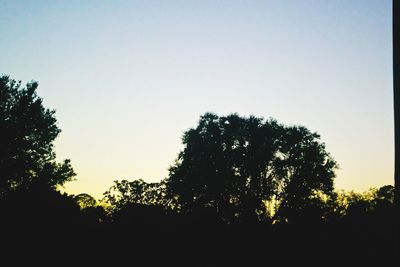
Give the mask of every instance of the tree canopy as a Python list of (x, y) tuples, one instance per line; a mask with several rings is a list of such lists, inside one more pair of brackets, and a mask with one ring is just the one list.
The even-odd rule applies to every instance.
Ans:
[(170, 174), (167, 180), (167, 189), (169, 197), (177, 199), (181, 210), (190, 211), (207, 208), (215, 210), (227, 222), (255, 220), (261, 218), (265, 218), (267, 213), (266, 202), (273, 203), (272, 208), (276, 218), (295, 218), (298, 213), (312, 202), (311, 196), (317, 191), (329, 195), (333, 193), (333, 180), (335, 176), (336, 163), (325, 149), (325, 145), (319, 140), (320, 136), (301, 126), (285, 126), (272, 119), (266, 120), (252, 116), (248, 117), (241, 117), (236, 114), (220, 117), (211, 113), (205, 113), (200, 119), (197, 127), (190, 129), (184, 133), (183, 140), (184, 148), (175, 163), (170, 169)]
[(21, 82), (11, 79), (7, 76), (0, 76), (0, 127), (1, 131), (0, 146), (0, 168), (1, 172), (0, 181), (0, 196), (4, 196), (8, 192), (21, 188), (28, 188), (34, 185), (54, 188), (58, 185), (61, 185), (68, 181), (72, 180), (75, 175), (68, 159), (60, 163), (56, 162), (56, 157), (53, 142), (61, 131), (58, 127), (55, 116), (55, 111), (44, 107), (42, 99), (37, 96), (36, 90), (38, 87), (38, 82), (30, 82), (24, 87), (21, 86)]
[[(28, 240), (27, 251), (36, 250), (41, 256), (52, 251), (56, 255), (71, 248), (92, 255), (98, 254), (115, 259), (144, 247), (173, 256), (171, 264), (175, 266), (179, 257), (185, 267), (193, 259), (203, 259), (195, 264), (207, 265), (210, 261), (222, 266), (255, 265), (262, 263), (281, 264), (286, 255), (308, 255), (306, 263), (332, 259), (332, 252), (340, 246), (347, 261), (350, 255), (358, 264), (363, 255), (376, 255), (379, 263), (391, 253), (395, 223), (394, 202), (394, 186), (388, 185), (362, 193), (334, 191), (333, 182), (337, 165), (326, 149), (319, 135), (301, 126), (285, 126), (272, 119), (267, 120), (253, 116), (244, 117), (234, 114), (223, 116), (207, 113), (201, 116), (197, 126), (185, 132), (182, 139), (184, 147), (171, 167), (167, 178), (153, 184), (140, 179), (115, 181), (101, 202), (86, 193), (75, 195), (61, 194), (55, 187), (73, 179), (74, 172), (68, 159), (62, 163), (56, 162), (53, 142), (60, 132), (55, 120), (55, 112), (44, 107), (41, 99), (36, 95), (37, 83), (32, 81), (23, 88), (20, 83), (2, 75), (0, 83), (0, 198), (1, 224), (5, 247), (15, 250), (10, 241), (18, 242), (18, 251)], [(48, 244), (46, 249), (36, 243), (44, 240)], [(165, 265), (165, 257), (156, 257)], [(72, 244), (64, 247), (67, 239)], [(257, 257), (268, 252), (267, 257)], [(336, 264), (344, 263), (341, 258)]]
[(130, 204), (152, 205), (163, 206), (168, 205), (165, 196), (165, 186), (164, 182), (156, 183), (147, 183), (141, 179), (130, 182), (126, 180), (114, 181), (114, 185), (110, 187), (110, 189), (103, 194), (104, 196), (103, 200), (109, 204), (116, 209), (121, 209)]

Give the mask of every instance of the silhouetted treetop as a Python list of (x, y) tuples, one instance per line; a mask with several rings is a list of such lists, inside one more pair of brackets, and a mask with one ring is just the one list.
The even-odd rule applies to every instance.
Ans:
[(30, 82), (24, 87), (18, 82), (6, 76), (0, 76), (0, 127), (1, 131), (0, 146), (0, 168), (1, 172), (0, 183), (0, 196), (5, 194), (10, 191), (22, 186), (27, 188), (33, 185), (41, 185), (52, 187), (63, 184), (73, 178), (75, 174), (68, 159), (61, 163), (56, 162), (53, 142), (61, 131), (56, 125), (55, 110), (50, 110), (44, 107), (41, 98), (37, 96), (36, 90), (38, 87), (38, 82)]
[(82, 193), (73, 197), (76, 202), (80, 207), (82, 209), (90, 208), (91, 207), (95, 207), (97, 204), (97, 202), (95, 198), (90, 195), (86, 193)]
[(152, 205), (168, 207), (168, 201), (165, 196), (165, 185), (164, 181), (157, 183), (148, 183), (140, 179), (129, 182), (128, 180), (114, 181), (114, 185), (110, 187), (110, 189), (103, 194), (104, 196), (103, 200), (111, 205), (115, 209), (121, 209), (131, 204)]
[[(72, 179), (75, 174), (68, 160), (57, 164), (53, 142), (60, 133), (53, 110), (46, 109), (36, 91), (38, 85), (35, 81), (24, 86), (6, 76), (0, 76), (0, 217), (2, 256), (10, 256), (12, 262), (21, 258), (58, 261), (62, 252), (73, 249), (78, 255), (73, 264), (87, 254), (90, 263), (125, 260), (139, 265), (138, 257), (149, 249), (154, 257), (145, 256), (144, 266), (215, 266), (230, 266), (287, 265), (286, 258), (295, 259), (300, 266), (313, 262), (324, 263), (328, 259), (339, 265), (352, 259), (355, 265), (369, 265), (375, 259), (374, 266), (387, 266), (395, 254), (392, 244), (395, 240), (392, 229), (396, 228), (395, 187), (388, 185), (362, 193), (340, 191), (334, 193), (333, 182), (337, 165), (326, 149), (319, 135), (301, 126), (286, 126), (272, 119), (267, 120), (253, 116), (245, 117), (234, 114), (223, 116), (207, 113), (201, 116), (197, 126), (186, 131), (182, 139), (184, 147), (171, 167), (167, 178), (153, 184), (140, 179), (115, 181), (99, 203), (87, 193), (72, 195), (59, 192), (56, 187)], [(334, 253), (339, 247), (342, 253)]]
[[(236, 114), (220, 117), (211, 113), (205, 113), (200, 119), (197, 127), (186, 131), (182, 139), (185, 148), (180, 152), (175, 164), (170, 169), (170, 174), (167, 180), (167, 190), (169, 197), (177, 199), (182, 210), (191, 211), (206, 208), (213, 209), (228, 222), (239, 221), (252, 221), (266, 218), (268, 214), (275, 213), (275, 219), (282, 218), (296, 218), (298, 213), (311, 203), (310, 197), (317, 191), (328, 195), (332, 193), (335, 174), (336, 163), (325, 150), (325, 145), (319, 139), (319, 135), (311, 132), (304, 127), (292, 126), (285, 126), (272, 119), (266, 120), (252, 116), (248, 117), (241, 117)], [(267, 206), (273, 211), (268, 211)]]
[(387, 216), (394, 212), (393, 208), (394, 206), (394, 186), (390, 185), (386, 185), (379, 188), (372, 188), (365, 192), (359, 193), (352, 191), (341, 191), (337, 193), (337, 196), (335, 206), (337, 212), (336, 217), (343, 217), (347, 216), (354, 217), (362, 217), (368, 215), (374, 214), (376, 212), (385, 212)]

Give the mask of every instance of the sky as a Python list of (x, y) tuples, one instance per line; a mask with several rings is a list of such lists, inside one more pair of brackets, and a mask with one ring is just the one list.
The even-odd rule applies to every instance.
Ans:
[(25, 83), (34, 80), (39, 82), (38, 94), (43, 98), (45, 106), (56, 110), (56, 117), (62, 132), (54, 144), (58, 160), (69, 158), (77, 174), (76, 181), (66, 184), (65, 191), (74, 194), (85, 192), (99, 199), (115, 180), (140, 178), (149, 182), (158, 181), (168, 176), (168, 170), (182, 149), (181, 138), (184, 131), (197, 125), (200, 115), (209, 112), (225, 115), (236, 112), (243, 116), (253, 115), (266, 118), (274, 118), (287, 125), (303, 125), (312, 131), (319, 133), (328, 151), (340, 166), (335, 181), (336, 189), (360, 191), (393, 183), (394, 149), (392, 66), (391, 0), (283, 1), (224, 0), (140, 1), (0, 1), (0, 72)]

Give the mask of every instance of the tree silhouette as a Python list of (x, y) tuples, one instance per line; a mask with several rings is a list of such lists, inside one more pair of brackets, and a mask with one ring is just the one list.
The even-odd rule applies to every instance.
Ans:
[(28, 188), (35, 184), (35, 186), (45, 186), (53, 188), (66, 182), (72, 180), (75, 174), (68, 159), (61, 163), (56, 163), (53, 142), (59, 134), (61, 130), (57, 127), (54, 115), (55, 111), (47, 109), (43, 106), (41, 98), (37, 96), (36, 91), (38, 84), (37, 82), (30, 82), (25, 87), (21, 87), (21, 83), (11, 79), (7, 76), (0, 76), (0, 127), (1, 131), (0, 146), (0, 168), (1, 172), (0, 183), (0, 198), (9, 192), (17, 189), (21, 187)]
[(97, 203), (96, 199), (89, 195), (90, 194), (84, 193), (82, 193), (75, 196), (74, 195), (74, 199), (81, 208), (82, 209), (86, 209), (91, 207), (95, 207)]
[(126, 225), (144, 227), (147, 229), (150, 227), (160, 227), (163, 221), (165, 226), (165, 221), (167, 212), (170, 208), (168, 204), (169, 203), (165, 197), (165, 186), (164, 182), (156, 183), (146, 183), (141, 179), (130, 182), (126, 180), (114, 181), (114, 185), (102, 195), (104, 195), (103, 201), (110, 205), (111, 209), (112, 218), (115, 223)]
[(74, 196), (71, 196), (76, 203), (80, 208), (82, 220), (83, 223), (93, 226), (99, 223), (104, 223), (108, 221), (109, 217), (105, 208), (99, 203), (98, 203), (96, 199), (90, 195), (86, 193), (82, 193)]
[(104, 196), (103, 200), (109, 204), (116, 209), (120, 209), (130, 204), (155, 205), (163, 206), (166, 205), (165, 191), (165, 187), (164, 182), (156, 183), (145, 183), (142, 179), (138, 179), (131, 182), (124, 180), (118, 181), (114, 181), (114, 185), (107, 191), (103, 194)]
[(365, 192), (361, 193), (357, 193), (353, 191), (347, 192), (341, 192), (336, 206), (341, 208), (343, 210), (338, 215), (344, 216), (348, 216), (356, 218), (364, 217), (368, 215), (379, 213), (386, 213), (387, 216), (391, 216), (393, 212), (394, 204), (394, 187), (390, 185), (386, 185), (379, 188), (380, 189), (372, 188)]
[(278, 182), (276, 198), (280, 204), (275, 217), (279, 219), (294, 220), (300, 220), (304, 218), (303, 214), (305, 210), (311, 207), (316, 208), (315, 202), (316, 198), (311, 197), (316, 194), (323, 194), (330, 198), (334, 198), (333, 185), (333, 180), (335, 176), (335, 171), (337, 167), (336, 163), (325, 150), (325, 145), (319, 141), (320, 136), (316, 133), (313, 133), (304, 127), (293, 126), (291, 127), (283, 127), (283, 135), (281, 135), (280, 156), (276, 158), (275, 163), (279, 168), (278, 179), (275, 180)]
[(252, 116), (248, 118), (241, 117), (236, 114), (219, 117), (215, 114), (207, 113), (200, 118), (198, 126), (185, 132), (183, 138), (184, 150), (180, 153), (176, 162), (170, 169), (170, 174), (167, 180), (167, 190), (169, 198), (176, 198), (181, 209), (188, 212), (192, 212), (201, 209), (213, 209), (227, 222), (242, 221), (255, 221), (266, 216), (266, 211), (265, 201), (274, 201), (277, 212), (275, 218), (294, 218), (297, 213), (311, 203), (309, 199), (313, 192), (318, 190), (326, 194), (331, 194), (333, 190), (333, 181), (336, 163), (325, 150), (324, 144), (319, 141), (319, 134), (309, 132), (305, 127), (286, 127), (273, 120), (265, 120)]

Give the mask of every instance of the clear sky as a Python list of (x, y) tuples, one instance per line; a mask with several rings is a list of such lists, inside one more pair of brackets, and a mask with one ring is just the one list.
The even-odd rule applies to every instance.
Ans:
[(112, 185), (112, 181), (118, 179), (157, 181), (167, 176), (167, 170), (182, 148), (180, 141), (183, 132), (197, 123), (200, 115), (207, 111), (223, 115), (234, 112), (247, 116), (251, 114), (267, 118), (272, 117), (287, 125), (300, 124), (319, 133), (328, 150), (340, 165), (336, 181), (336, 189), (362, 191), (374, 186), (393, 184), (394, 149), (392, 87), (391, 0), (282, 1), (189, 0), (141, 1), (8, 1), (0, 0), (0, 72), (25, 82), (35, 79), (40, 83), (38, 92), (47, 107), (56, 109), (56, 116), (62, 132), (56, 143), (57, 159), (70, 158), (77, 173), (77, 181), (67, 184), (66, 191), (72, 193), (86, 192), (98, 197)]

